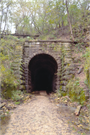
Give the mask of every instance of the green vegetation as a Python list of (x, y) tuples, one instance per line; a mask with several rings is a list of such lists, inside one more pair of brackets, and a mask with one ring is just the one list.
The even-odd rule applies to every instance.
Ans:
[[(0, 2), (1, 14), (1, 34), (7, 33), (5, 34), (10, 34), (12, 33), (12, 29), (14, 30), (16, 34), (29, 34), (33, 35), (38, 34), (44, 39), (48, 38), (55, 38), (62, 35), (66, 34), (71, 33), (71, 37), (73, 34), (74, 39), (78, 41), (78, 40), (81, 41), (85, 38), (85, 34), (86, 34), (89, 28), (88, 26), (90, 25), (90, 13), (89, 0), (78, 0), (80, 1), (74, 0), (54, 0), (56, 1), (48, 0), (49, 1), (41, 0), (26, 0), (20, 0), (16, 1), (10, 0), (5, 0)], [(82, 42), (79, 43), (82, 44)]]
[[(81, 46), (86, 46), (83, 42), (88, 31), (89, 31), (90, 19), (90, 10), (89, 1), (87, 0), (78, 0), (80, 1), (74, 0), (54, 0), (56, 1), (48, 0), (49, 1), (41, 0), (21, 0), (16, 1), (10, 0), (2, 0), (4, 1), (0, 1), (0, 10), (1, 8), (0, 15), (1, 20), (0, 31), (0, 36), (1, 42), (0, 51), (1, 49), (0, 56), (0, 60), (1, 70), (0, 74), (1, 82), (1, 94), (4, 98), (8, 98), (6, 99), (12, 98), (12, 100), (18, 101), (19, 97), (19, 93), (17, 92), (20, 86), (20, 80), (19, 71), (21, 55), (22, 47), (23, 43), (25, 39), (12, 36), (5, 36), (8, 34), (12, 34), (13, 30), (15, 34), (15, 35), (20, 34), (24, 35), (28, 34), (26, 38), (27, 40), (31, 40), (34, 38), (33, 37), (29, 35), (39, 35), (39, 39), (43, 40), (50, 39), (61, 39), (63, 34), (63, 37), (73, 35), (75, 41), (79, 41), (79, 43), (75, 46), (78, 47), (80, 51), (81, 50)], [(73, 96), (70, 96), (73, 95), (78, 98), (75, 99), (81, 103), (82, 103), (81, 98), (82, 96), (84, 100), (84, 95), (81, 89), (76, 82), (72, 81), (71, 83), (71, 80), (68, 84), (68, 93), (70, 97), (74, 100), (75, 100)], [(89, 66), (90, 68), (90, 52), (88, 48), (87, 51), (85, 55), (84, 56), (86, 60), (85, 67), (86, 76), (86, 80), (85, 83), (88, 83), (87, 84), (90, 89), (90, 77), (89, 75), (90, 71)], [(56, 52), (58, 50), (58, 46), (55, 46), (54, 49)], [(62, 67), (65, 63), (62, 61)], [(78, 90), (80, 94), (78, 97)], [(62, 54), (62, 59), (63, 59), (64, 56)], [(71, 90), (69, 90), (69, 85), (70, 87)], [(65, 53), (63, 49), (63, 53)], [(74, 93), (74, 89), (76, 89), (75, 91)]]
[(82, 56), (85, 57), (85, 64), (84, 69), (86, 74), (86, 78), (85, 82), (86, 84), (89, 88), (90, 90), (90, 48), (89, 46), (86, 50), (86, 53)]
[(0, 56), (0, 61), (1, 67), (0, 78), (2, 78), (1, 81), (1, 94), (4, 98), (8, 98), (7, 99), (12, 97), (12, 92), (13, 90), (17, 90), (19, 88), (20, 80), (19, 70), (20, 64), (21, 54), (20, 56), (21, 48), (22, 41), (18, 41), (20, 40), (13, 38), (15, 37), (8, 37), (10, 38), (2, 39), (1, 40), (1, 44), (0, 51), (1, 49)]
[[(14, 90), (12, 91), (12, 95), (11, 99), (14, 101), (20, 101), (18, 100), (22, 99), (23, 95), (23, 92), (19, 90)], [(16, 102), (14, 103), (19, 104), (21, 102)]]
[(76, 101), (83, 105), (85, 101), (85, 94), (83, 88), (82, 89), (79, 85), (79, 80), (77, 79), (73, 79), (69, 81), (66, 87), (67, 89), (67, 94), (71, 99), (72, 101)]
[(15, 102), (16, 105), (19, 105), (21, 103), (19, 102)]

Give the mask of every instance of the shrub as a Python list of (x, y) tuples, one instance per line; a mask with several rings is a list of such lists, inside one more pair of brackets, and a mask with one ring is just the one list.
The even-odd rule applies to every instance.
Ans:
[[(1, 82), (1, 94), (3, 97), (9, 99), (7, 98), (11, 98), (12, 94), (12, 90), (16, 90), (18, 88), (19, 84), (19, 77), (20, 79), (19, 72), (20, 62), (21, 54), (20, 56), (21, 48), (21, 44), (22, 42), (17, 40), (17, 38), (13, 37), (8, 37), (5, 39), (1, 39), (0, 54), (0, 67), (1, 65), (0, 69), (1, 67), (0, 71), (1, 70), (0, 74)], [(15, 72), (18, 71), (18, 73)]]
[(85, 62), (84, 70), (86, 74), (86, 79), (87, 85), (89, 88), (90, 90), (90, 48), (89, 46), (86, 50), (86, 53), (82, 56), (85, 57), (86, 61)]
[(69, 81), (66, 87), (67, 89), (67, 94), (71, 99), (72, 101), (76, 101), (83, 105), (85, 101), (85, 94), (83, 88), (82, 89), (79, 85), (79, 80), (74, 78), (74, 79)]
[(19, 101), (23, 96), (23, 92), (19, 90), (14, 90), (12, 91), (12, 95), (11, 99), (14, 101)]

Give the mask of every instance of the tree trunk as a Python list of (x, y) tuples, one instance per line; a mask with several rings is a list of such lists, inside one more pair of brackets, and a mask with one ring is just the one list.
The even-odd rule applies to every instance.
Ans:
[(72, 28), (70, 18), (68, 9), (68, 5), (67, 0), (66, 1), (66, 8), (68, 17), (68, 21), (70, 29), (71, 35), (72, 40), (74, 41), (74, 36), (73, 35)]

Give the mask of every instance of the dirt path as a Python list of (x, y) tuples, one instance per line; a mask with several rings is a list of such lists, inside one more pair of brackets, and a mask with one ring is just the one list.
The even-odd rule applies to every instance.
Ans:
[(63, 115), (58, 114), (57, 110), (58, 108), (55, 104), (50, 102), (49, 97), (44, 95), (39, 95), (37, 96), (36, 96), (29, 102), (21, 105), (17, 108), (15, 109), (11, 115), (11, 118), (9, 124), (7, 126), (5, 133), (2, 135), (78, 135), (78, 133), (77, 133), (70, 128), (66, 121), (62, 116)]

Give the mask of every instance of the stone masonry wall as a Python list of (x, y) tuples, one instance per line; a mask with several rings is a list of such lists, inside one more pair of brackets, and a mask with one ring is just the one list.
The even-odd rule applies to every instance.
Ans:
[(38, 54), (43, 54), (41, 53), (47, 54), (53, 57), (56, 61), (58, 66), (57, 73), (55, 76), (56, 82), (55, 80), (56, 86), (56, 90), (59, 90), (60, 88), (60, 91), (66, 92), (66, 85), (69, 79), (73, 76), (72, 65), (72, 61), (71, 52), (70, 43), (69, 43), (55, 42), (51, 41), (53, 42), (46, 41), (46, 42), (41, 41), (43, 42), (38, 41), (34, 42), (32, 41), (28, 41), (24, 43), (23, 49), (22, 62), (21, 66), (22, 76), (21, 78), (22, 82), (22, 88), (20, 89), (26, 89), (27, 92), (30, 92), (32, 88), (31, 87), (31, 77), (30, 73), (31, 74), (28, 68), (28, 65), (31, 59)]
[(62, 43), (62, 50), (61, 48), (62, 52), (61, 57), (62, 60), (61, 73), (60, 72), (61, 76), (60, 79), (61, 77), (60, 83), (61, 81), (60, 85), (61, 83), (60, 87), (60, 91), (62, 95), (65, 95), (67, 91), (66, 88), (66, 86), (68, 82), (72, 77), (73, 79), (73, 77), (75, 73), (74, 69), (73, 64), (71, 53), (71, 46), (70, 45), (72, 44), (68, 43), (64, 43), (63, 45)]

